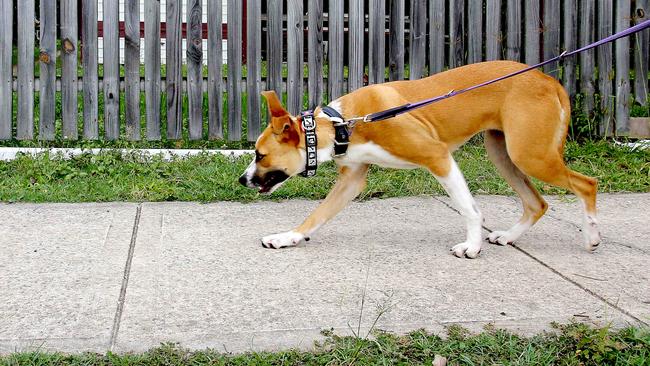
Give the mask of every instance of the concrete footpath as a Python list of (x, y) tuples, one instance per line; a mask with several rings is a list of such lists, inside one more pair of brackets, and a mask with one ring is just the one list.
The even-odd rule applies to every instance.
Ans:
[[(143, 351), (164, 342), (176, 342), (185, 347), (234, 352), (311, 347), (322, 329), (332, 329), (339, 334), (366, 333), (376, 320), (376, 328), (402, 333), (421, 328), (440, 333), (450, 324), (459, 324), (477, 331), (488, 323), (528, 335), (551, 327), (549, 323), (574, 321), (617, 326), (650, 324), (650, 194), (599, 195), (600, 222), (604, 241), (594, 255), (584, 250), (580, 231), (581, 207), (574, 197), (548, 197), (550, 212), (513, 246), (485, 245), (479, 260), (457, 259), (448, 252), (452, 245), (464, 240), (464, 221), (450, 205), (448, 197), (423, 197), (377, 200), (354, 203), (306, 243), (294, 248), (281, 250), (262, 249), (259, 237), (293, 228), (318, 204), (312, 201), (194, 204), (190, 203), (0, 204), (0, 353), (37, 349), (41, 350), (115, 352)], [(519, 218), (520, 206), (514, 197), (477, 196), (489, 230), (507, 228)]]

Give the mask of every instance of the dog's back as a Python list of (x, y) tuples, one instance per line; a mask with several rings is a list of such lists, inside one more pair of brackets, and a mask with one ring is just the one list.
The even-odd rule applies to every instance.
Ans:
[[(534, 70), (409, 112), (410, 117), (431, 125), (440, 140), (448, 144), (452, 149), (459, 146), (477, 133), (486, 130), (497, 130), (516, 134), (524, 126), (538, 131), (542, 130), (551, 131), (555, 139), (561, 141), (559, 147), (562, 148), (568, 125), (570, 114), (570, 103), (564, 88), (554, 79), (537, 70)], [(338, 99), (334, 104), (340, 107), (345, 116), (361, 116), (383, 110), (403, 104), (415, 102), (482, 83), (525, 68), (524, 64), (508, 61), (492, 61), (468, 65), (436, 74), (423, 79), (398, 81), (372, 85), (358, 89)], [(401, 117), (397, 116), (392, 122), (399, 123)]]

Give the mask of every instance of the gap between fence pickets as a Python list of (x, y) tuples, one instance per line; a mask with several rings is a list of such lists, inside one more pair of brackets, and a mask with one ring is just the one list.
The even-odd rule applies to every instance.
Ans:
[(214, 150), (192, 149), (138, 149), (96, 148), (92, 149), (70, 148), (28, 148), (0, 147), (0, 161), (8, 161), (15, 160), (18, 156), (23, 154), (30, 155), (35, 155), (48, 152), (52, 155), (60, 156), (67, 159), (84, 154), (90, 154), (97, 155), (101, 153), (114, 152), (118, 152), (124, 155), (129, 155), (134, 154), (140, 156), (161, 156), (162, 159), (167, 161), (173, 158), (179, 158), (204, 154), (219, 154), (234, 158), (254, 153), (254, 150)]

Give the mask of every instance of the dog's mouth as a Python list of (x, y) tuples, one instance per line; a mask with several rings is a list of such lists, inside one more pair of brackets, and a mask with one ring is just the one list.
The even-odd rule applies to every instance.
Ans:
[(273, 187), (274, 186), (269, 186), (263, 185), (265, 186), (259, 186), (258, 188), (258, 192), (264, 194), (269, 194)]
[(285, 172), (281, 171), (273, 171), (266, 174), (264, 178), (264, 181), (259, 184), (259, 193), (266, 194), (270, 194), (289, 178), (289, 177)]

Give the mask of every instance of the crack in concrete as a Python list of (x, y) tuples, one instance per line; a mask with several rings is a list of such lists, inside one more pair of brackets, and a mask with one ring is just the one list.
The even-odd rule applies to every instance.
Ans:
[(138, 230), (141, 214), (142, 204), (140, 203), (137, 207), (134, 222), (127, 258), (125, 265), (121, 288), (118, 300), (118, 302), (110, 337), (109, 346), (109, 350), (113, 351), (117, 338), (121, 321), (129, 278)]
[[(520, 247), (516, 246), (513, 242), (509, 245), (528, 257), (541, 265), (567, 282), (568, 282), (581, 289), (592, 296), (631, 318), (643, 325), (650, 326), (650, 323), (646, 322), (635, 316), (623, 308), (619, 307), (617, 303), (613, 303), (604, 297), (573, 280), (544, 262)], [(436, 197), (432, 197), (437, 201), (442, 203), (456, 213), (462, 216), (458, 210), (446, 202)], [(493, 230), (484, 225), (481, 227), (491, 233)], [(554, 219), (567, 222), (564, 220), (560, 219), (553, 217)]]

